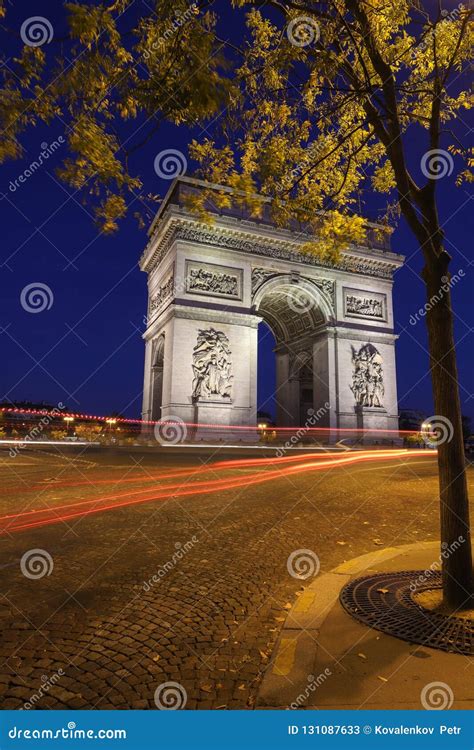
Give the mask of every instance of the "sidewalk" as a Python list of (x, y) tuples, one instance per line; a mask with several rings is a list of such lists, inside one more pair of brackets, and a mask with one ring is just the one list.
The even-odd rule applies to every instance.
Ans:
[(325, 574), (321, 574), (307, 587), (289, 612), (259, 692), (256, 708), (386, 709), (422, 709), (427, 707), (461, 709), (474, 708), (474, 659), (408, 643), (365, 626), (347, 614), (338, 601), (340, 590), (350, 579), (377, 572), (427, 569), (439, 556), (439, 543), (430, 542), (385, 549), (356, 558)]

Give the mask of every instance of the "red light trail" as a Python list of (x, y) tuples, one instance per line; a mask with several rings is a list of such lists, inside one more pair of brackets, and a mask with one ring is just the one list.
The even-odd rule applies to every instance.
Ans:
[[(305, 472), (322, 471), (340, 466), (370, 462), (404, 459), (417, 456), (433, 456), (437, 453), (433, 451), (396, 449), (359, 451), (350, 454), (344, 453), (309, 454), (280, 458), (249, 459), (220, 461), (212, 465), (189, 470), (185, 469), (178, 472), (170, 472), (150, 477), (141, 476), (123, 481), (140, 483), (180, 477), (181, 482), (169, 484), (162, 488), (149, 488), (105, 495), (96, 498), (39, 509), (25, 511), (0, 517), (0, 534), (31, 529), (97, 513), (135, 505), (202, 494), (210, 494), (260, 484)], [(258, 466), (264, 471), (251, 471), (237, 476), (225, 477), (212, 480), (194, 482), (188, 486), (184, 480), (191, 480), (203, 474), (212, 472), (215, 468), (232, 470)], [(102, 479), (97, 482), (113, 484), (120, 480), (115, 479)], [(62, 483), (64, 487), (82, 486), (87, 483)]]

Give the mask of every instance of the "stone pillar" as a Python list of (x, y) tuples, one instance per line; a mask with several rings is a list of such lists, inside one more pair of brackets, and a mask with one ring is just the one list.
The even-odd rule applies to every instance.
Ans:
[(336, 376), (337, 364), (335, 353), (334, 331), (325, 331), (313, 342), (313, 406), (315, 413), (315, 426), (336, 428), (338, 421), (338, 413), (337, 380)]
[[(171, 325), (167, 330), (164, 362), (162, 418), (176, 417), (188, 423), (195, 422), (226, 426), (233, 425), (250, 427), (256, 425), (256, 391), (257, 329), (259, 318), (250, 315), (203, 311), (199, 308), (180, 308), (176, 305)], [(223, 333), (227, 339), (230, 352), (231, 374), (231, 386), (229, 395), (224, 397), (218, 394), (193, 397), (193, 356), (200, 332), (212, 330)]]
[(287, 421), (289, 426), (299, 426), (300, 408), (300, 381), (298, 376), (293, 375), (288, 382), (288, 399), (286, 404), (287, 414)]
[(163, 391), (163, 363), (152, 366), (152, 375), (151, 402), (152, 406), (151, 415), (152, 413), (151, 419), (156, 420), (160, 420), (161, 416), (161, 412)]
[(151, 377), (152, 355), (152, 339), (145, 339), (145, 354), (144, 377), (142, 411), (142, 420), (150, 420), (152, 411), (151, 400)]
[[(336, 339), (338, 367), (337, 381), (339, 392), (339, 406), (340, 428), (360, 429), (361, 419), (364, 430), (372, 429), (393, 430), (398, 430), (398, 415), (394, 345), (397, 337), (392, 334), (362, 334), (358, 331), (343, 330), (339, 331)], [(384, 392), (381, 406), (373, 407), (362, 405), (361, 409), (357, 408), (356, 398), (352, 389), (354, 385), (354, 367), (353, 356), (357, 356), (361, 349), (368, 344), (374, 346), (381, 359), (382, 365)]]

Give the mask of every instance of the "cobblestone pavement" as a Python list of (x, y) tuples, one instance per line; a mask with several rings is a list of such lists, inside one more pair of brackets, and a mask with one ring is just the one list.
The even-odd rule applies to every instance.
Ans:
[[(438, 523), (436, 461), (429, 451), (425, 457), (374, 466), (356, 466), (275, 479), (270, 483), (124, 507), (38, 528), (2, 534), (3, 563), (0, 614), (2, 630), (0, 692), (3, 708), (156, 708), (155, 692), (162, 683), (177, 682), (187, 693), (187, 708), (248, 708), (254, 705), (257, 689), (288, 608), (306, 584), (288, 573), (287, 560), (292, 551), (309, 548), (319, 557), (322, 572), (376, 547), (436, 539)], [(78, 458), (24, 451), (13, 459), (1, 453), (0, 476), (6, 488), (0, 497), (1, 516), (82, 501), (126, 486), (124, 480), (202, 464), (203, 456), (169, 456), (121, 452), (85, 454)], [(45, 551), (38, 567), (33, 566), (32, 549)], [(208, 479), (223, 478), (211, 466)], [(161, 701), (172, 695), (158, 691)], [(86, 484), (68, 487), (64, 482)]]

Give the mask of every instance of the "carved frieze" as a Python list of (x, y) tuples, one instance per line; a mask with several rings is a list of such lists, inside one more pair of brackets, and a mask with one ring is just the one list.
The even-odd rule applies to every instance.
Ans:
[(334, 313), (335, 313), (335, 303), (336, 285), (334, 280), (328, 279), (311, 279), (316, 285), (326, 296), (330, 302)]
[(278, 275), (278, 271), (261, 267), (257, 267), (252, 269), (251, 285), (252, 289), (252, 294), (254, 294), (257, 290), (265, 281), (274, 276)]
[(314, 279), (314, 283), (324, 291), (331, 300), (333, 296), (335, 289), (335, 281), (328, 279)]
[(344, 298), (344, 313), (346, 317), (353, 317), (386, 321), (387, 300), (385, 294), (373, 292), (366, 292), (359, 290), (344, 288), (343, 292)]
[(368, 343), (361, 347), (358, 352), (352, 345), (352, 353), (353, 375), (351, 388), (357, 405), (363, 407), (383, 407), (384, 388), (383, 369), (383, 360), (377, 349), (372, 344)]
[(197, 294), (216, 297), (231, 298), (242, 300), (243, 270), (219, 265), (188, 260), (186, 263), (186, 292), (192, 294)]
[(170, 224), (159, 246), (153, 256), (152, 263), (153, 267), (162, 260), (175, 240), (185, 241), (235, 250), (253, 255), (295, 262), (302, 262), (306, 265), (333, 268), (371, 276), (390, 279), (395, 269), (399, 267), (400, 263), (399, 259), (363, 258), (344, 253), (336, 264), (326, 261), (308, 253), (302, 253), (298, 251), (298, 245), (296, 241), (281, 239), (273, 239), (265, 240), (248, 232), (226, 229), (216, 226), (209, 227), (187, 219), (173, 219)]
[(228, 337), (221, 331), (210, 328), (199, 330), (196, 344), (193, 350), (193, 375), (192, 396), (193, 400), (210, 400), (221, 399), (230, 400), (233, 378), (231, 356)]
[(148, 318), (151, 319), (164, 304), (167, 300), (171, 298), (173, 294), (174, 284), (174, 274), (172, 272), (165, 282), (154, 291), (150, 297), (149, 302)]

